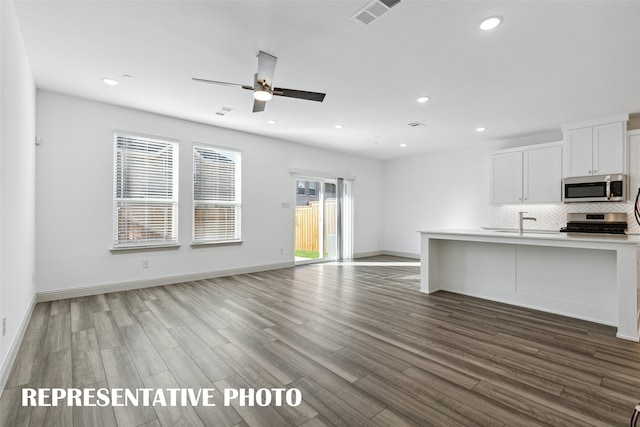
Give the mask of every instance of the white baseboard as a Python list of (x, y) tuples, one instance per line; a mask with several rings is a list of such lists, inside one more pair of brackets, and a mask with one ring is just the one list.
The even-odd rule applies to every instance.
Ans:
[(0, 368), (0, 399), (3, 393), (21, 344), (30, 321), (36, 302), (36, 295), (34, 294), (27, 310), (21, 322), (15, 338), (11, 344), (7, 353), (7, 357), (5, 358), (4, 362)]
[[(49, 291), (36, 292), (37, 302), (43, 302), (115, 292), (131, 290), (149, 287), (160, 286), (219, 277), (259, 272), (283, 268), (294, 267), (295, 261), (288, 261), (288, 262), (258, 265), (237, 268), (169, 276), (127, 281), (93, 285)], [(354, 258), (359, 258), (383, 255), (388, 255), (419, 259), (419, 254), (391, 251), (385, 251), (381, 250), (354, 254)]]
[(380, 250), (381, 251), (374, 251), (366, 252), (354, 253), (353, 257), (354, 259), (359, 258), (360, 258), (383, 255), (385, 253), (384, 252)]
[(381, 252), (385, 255), (386, 255), (409, 258), (419, 260), (420, 258), (420, 254), (416, 253), (393, 251), (385, 250)]
[(238, 268), (188, 274), (168, 276), (154, 278), (111, 283), (56, 290), (52, 291), (37, 292), (37, 301), (41, 302), (72, 298), (95, 295), (113, 292), (125, 291), (149, 287), (160, 286), (219, 277), (259, 272), (283, 268), (294, 267), (294, 261), (288, 262), (250, 266)]
[(354, 254), (353, 259), (360, 258), (376, 256), (385, 255), (395, 256), (408, 258), (420, 260), (420, 254), (416, 253), (404, 252), (384, 250), (377, 251), (363, 252)]

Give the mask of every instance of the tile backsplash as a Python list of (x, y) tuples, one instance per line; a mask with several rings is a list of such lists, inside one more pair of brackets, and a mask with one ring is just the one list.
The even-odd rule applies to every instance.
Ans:
[(535, 217), (538, 221), (525, 221), (525, 228), (530, 229), (558, 230), (562, 227), (566, 226), (566, 219), (567, 213), (597, 213), (604, 212), (627, 213), (628, 234), (640, 234), (640, 227), (636, 221), (634, 215), (634, 203), (580, 203), (558, 204), (502, 205), (493, 205), (491, 211), (492, 227), (501, 228), (518, 228), (518, 214), (521, 210), (527, 212), (527, 216)]

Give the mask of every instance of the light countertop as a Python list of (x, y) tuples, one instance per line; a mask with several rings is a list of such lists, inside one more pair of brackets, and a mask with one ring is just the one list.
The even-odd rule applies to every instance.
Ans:
[(525, 230), (521, 236), (516, 229), (437, 229), (435, 230), (422, 230), (418, 233), (430, 235), (446, 237), (444, 236), (455, 237), (455, 240), (462, 240), (467, 237), (471, 240), (488, 240), (495, 241), (504, 240), (515, 244), (519, 239), (521, 244), (525, 244), (526, 240), (532, 243), (543, 244), (543, 241), (568, 242), (587, 242), (599, 244), (640, 244), (640, 235), (622, 235), (600, 234), (578, 233), (563, 233), (555, 231), (537, 230)]

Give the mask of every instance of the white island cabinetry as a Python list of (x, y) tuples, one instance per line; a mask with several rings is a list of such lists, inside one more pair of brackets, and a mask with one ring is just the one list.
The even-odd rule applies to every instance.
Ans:
[(593, 236), (577, 237), (561, 233), (550, 234), (526, 233), (522, 236), (515, 233), (484, 230), (421, 231), (421, 292), (429, 293), (444, 290), (502, 302), (596, 322), (617, 327), (617, 337), (634, 341), (639, 341), (638, 308), (638, 252), (640, 245), (640, 236)]

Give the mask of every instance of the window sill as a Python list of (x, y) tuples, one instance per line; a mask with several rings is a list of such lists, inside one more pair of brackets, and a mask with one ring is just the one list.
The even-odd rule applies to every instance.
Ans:
[(135, 245), (129, 246), (113, 247), (109, 249), (111, 253), (131, 252), (135, 251), (156, 250), (172, 250), (179, 249), (181, 245), (179, 244), (159, 244), (157, 245)]
[(191, 245), (193, 247), (200, 247), (217, 246), (224, 245), (222, 246), (231, 245), (239, 245), (243, 244), (243, 240), (224, 240), (226, 241), (204, 242), (192, 242)]

